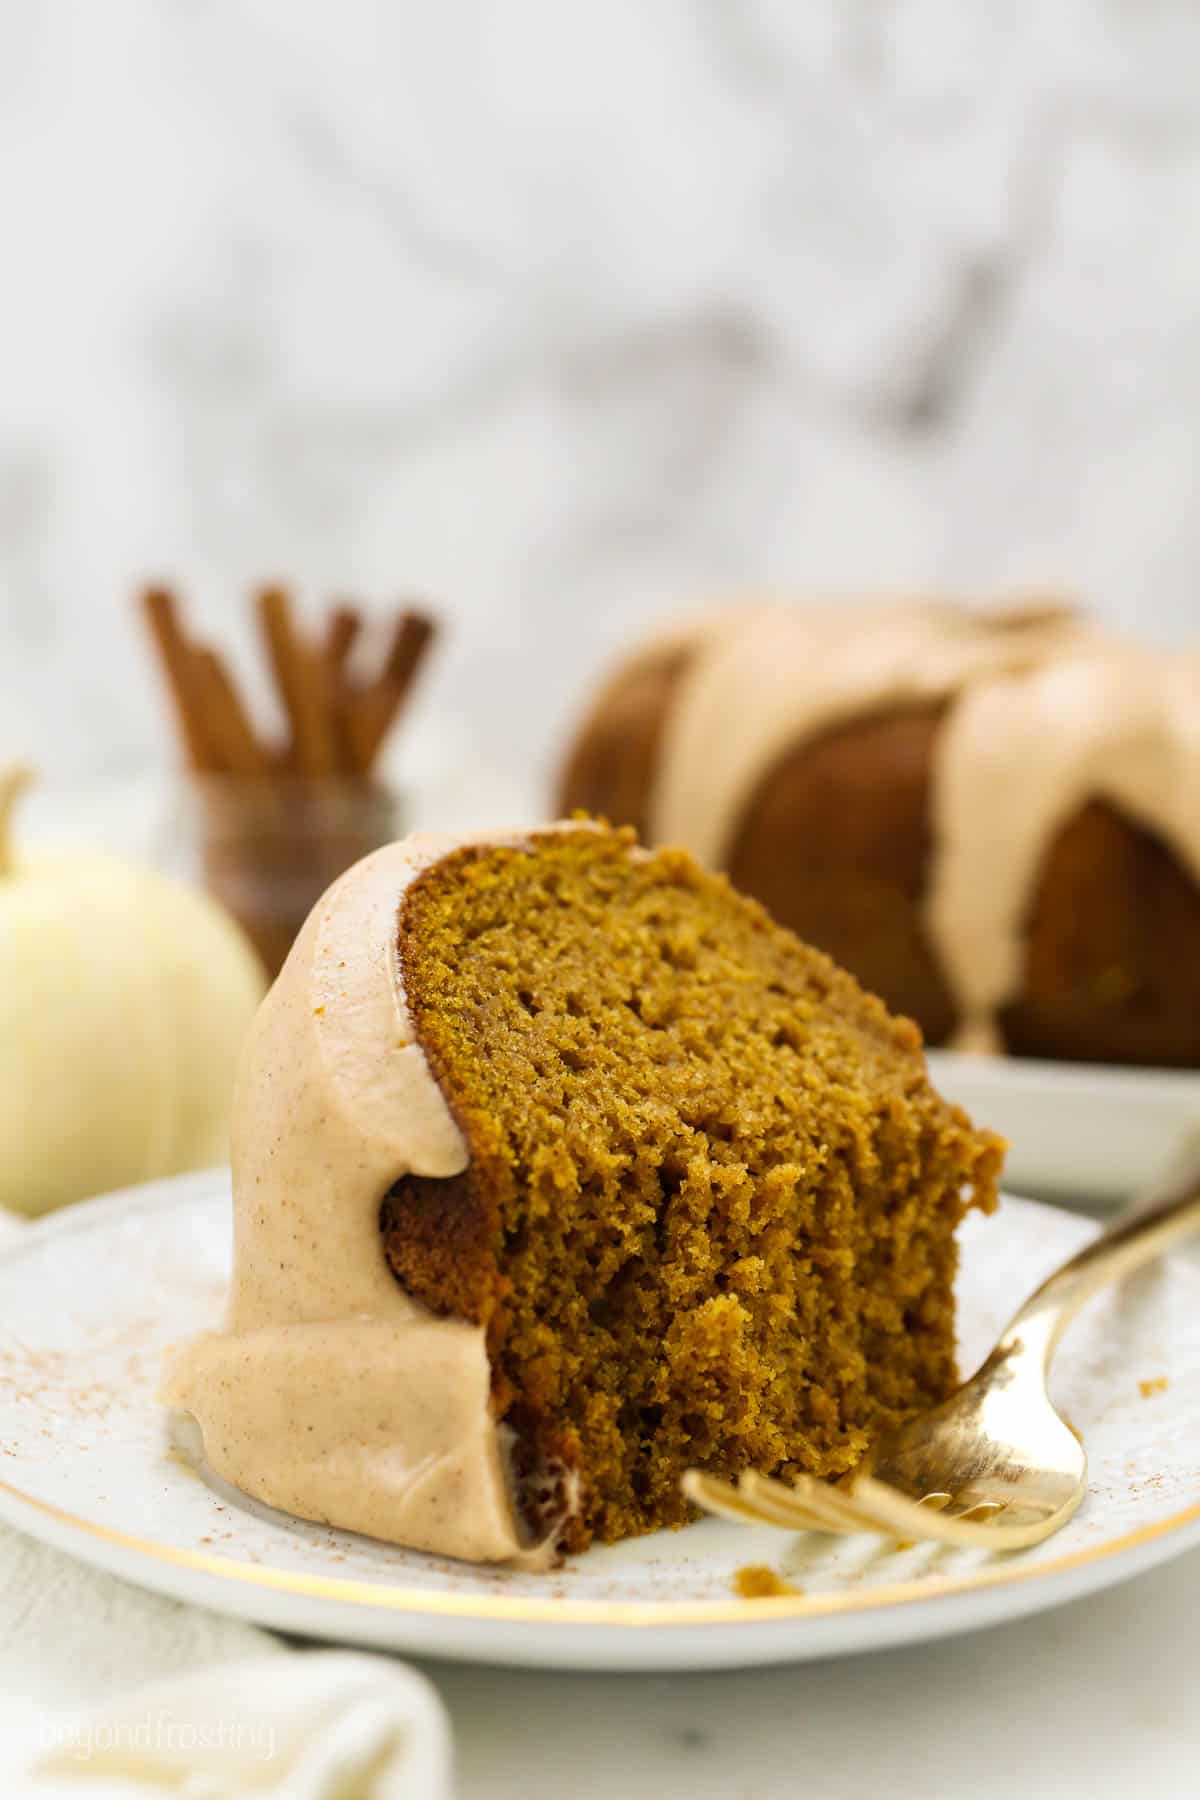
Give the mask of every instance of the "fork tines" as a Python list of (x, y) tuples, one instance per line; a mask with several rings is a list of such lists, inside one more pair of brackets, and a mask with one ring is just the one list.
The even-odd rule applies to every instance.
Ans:
[(869, 1532), (902, 1541), (932, 1541), (959, 1546), (995, 1550), (1022, 1548), (1039, 1541), (1045, 1534), (1042, 1517), (1032, 1509), (1019, 1509), (965, 1495), (956, 1503), (950, 1494), (929, 1494), (918, 1502), (866, 1474), (857, 1476), (846, 1486), (828, 1484), (800, 1474), (790, 1484), (752, 1472), (743, 1473), (736, 1486), (692, 1468), (681, 1479), (685, 1495), (704, 1511), (742, 1523), (764, 1524), (793, 1531), (816, 1530), (841, 1536)]

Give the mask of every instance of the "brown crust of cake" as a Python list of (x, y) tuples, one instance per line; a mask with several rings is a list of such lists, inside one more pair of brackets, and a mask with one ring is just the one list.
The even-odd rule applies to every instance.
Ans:
[[(764, 777), (741, 819), (727, 863), (734, 883), (763, 902), (778, 920), (835, 957), (892, 1008), (916, 1018), (931, 1045), (946, 1042), (956, 1023), (954, 1002), (922, 923), (922, 905), (929, 881), (931, 775), (944, 708), (925, 708), (859, 718), (789, 750)], [(1200, 1067), (1200, 889), (1161, 840), (1103, 801), (1092, 801), (1058, 833), (1048, 852), (1028, 911), (1026, 962), (1021, 995), (998, 1020), (1008, 1050), (1027, 1056), (1159, 1066)], [(560, 797), (565, 808), (583, 804), (617, 819), (646, 820), (662, 731), (687, 659), (677, 657), (651, 679), (614, 684), (603, 706), (585, 722), (568, 762)]]
[(494, 1355), (508, 1325), (504, 1302), (510, 1286), (496, 1266), (495, 1246), (499, 1225), (486, 1181), (474, 1165), (456, 1176), (441, 1178), (408, 1175), (395, 1182), (379, 1208), (381, 1240), (386, 1261), (403, 1288), (438, 1316), (454, 1316), (485, 1327), (492, 1361), (493, 1406), (502, 1414), (510, 1409), (513, 1398)]
[(504, 1293), (497, 1279), (493, 1247), (497, 1226), (495, 1211), (469, 1169), (453, 1177), (439, 1178), (408, 1175), (396, 1182), (382, 1203), (380, 1220), (385, 1256), (401, 1284), (439, 1315), (455, 1315), (477, 1325), (490, 1325)]
[(594, 702), (578, 734), (560, 783), (558, 813), (565, 817), (578, 810), (611, 819), (616, 826), (631, 825), (643, 841), (649, 841), (650, 824), (648, 808), (664, 728), (679, 679), (691, 659), (688, 651), (668, 653), (630, 669), (610, 684)]
[(1000, 1018), (1008, 1048), (1022, 1055), (1188, 1068), (1200, 1066), (1200, 891), (1161, 839), (1125, 818), (1113, 806), (1094, 800), (1058, 834), (1046, 861), (1029, 918), (1024, 991)]
[(955, 1025), (955, 1006), (925, 931), (921, 911), (932, 847), (928, 803), (933, 751), (942, 718), (942, 709), (922, 709), (857, 720), (791, 750), (762, 782), (731, 846), (728, 868), (734, 884), (759, 898), (780, 922), (830, 954), (894, 1010), (918, 1020), (928, 1041), (943, 1042)]

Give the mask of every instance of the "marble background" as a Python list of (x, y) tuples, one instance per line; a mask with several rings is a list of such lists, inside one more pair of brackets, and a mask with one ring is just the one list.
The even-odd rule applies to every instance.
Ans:
[(764, 584), (851, 593), (872, 586), (1068, 583), (1123, 623), (1177, 639), (1200, 627), (1200, 456), (1200, 5), (1156, 0), (553, 0), (338, 0), (3, 0), (0, 40), (0, 750), (28, 751), (65, 778), (149, 768), (169, 753), (166, 726), (128, 601), (134, 580), (152, 570), (177, 576), (206, 620), (244, 654), (246, 583), (279, 571), (312, 600), (345, 589), (381, 603), (407, 589), (434, 596), (450, 628), (403, 753), (420, 766), (479, 763), (526, 782), (551, 755), (596, 662), (639, 618), (712, 593)]

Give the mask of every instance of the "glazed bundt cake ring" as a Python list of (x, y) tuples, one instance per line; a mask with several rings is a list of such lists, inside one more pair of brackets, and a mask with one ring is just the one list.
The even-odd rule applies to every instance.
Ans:
[(1200, 1067), (1200, 661), (1118, 640), (1061, 604), (1027, 604), (984, 612), (936, 602), (809, 608), (785, 603), (728, 609), (661, 633), (635, 652), (605, 685), (577, 734), (558, 801), (632, 824), (652, 843), (681, 843), (763, 901), (778, 919), (834, 956), (895, 1008), (917, 1018), (930, 1042), (1083, 1060)]

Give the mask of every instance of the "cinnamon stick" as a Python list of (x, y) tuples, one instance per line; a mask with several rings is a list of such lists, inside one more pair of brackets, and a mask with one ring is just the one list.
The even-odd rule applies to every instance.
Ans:
[(362, 630), (363, 618), (359, 609), (346, 605), (340, 605), (334, 608), (327, 625), (324, 656), (327, 668), (339, 672), (344, 670), (350, 653)]
[(339, 773), (352, 776), (355, 772), (355, 755), (350, 741), (348, 723), (351, 689), (347, 666), (351, 652), (362, 631), (363, 617), (358, 608), (340, 604), (331, 614), (326, 629), (323, 656), (326, 701), (330, 711), (335, 763)]
[(267, 750), (258, 741), (232, 681), (220, 656), (209, 648), (194, 651), (196, 688), (201, 706), (204, 729), (217, 756), (219, 771), (241, 777), (263, 777), (271, 773), (271, 760)]
[(290, 761), (293, 772), (308, 777), (328, 776), (334, 769), (334, 742), (321, 657), (297, 635), (287, 594), (281, 588), (266, 588), (258, 594), (258, 612), (264, 640), (286, 712), (291, 734)]
[(347, 731), (357, 771), (363, 774), (368, 772), (408, 695), (434, 635), (434, 624), (427, 615), (409, 609), (398, 617), (383, 672), (374, 683), (351, 699), (348, 710)]
[(179, 620), (174, 596), (166, 587), (151, 586), (143, 592), (143, 606), (151, 632), (156, 643), (174, 702), (189, 765), (197, 773), (213, 769), (212, 745), (204, 723), (204, 711), (198, 690), (196, 653), (188, 643)]

